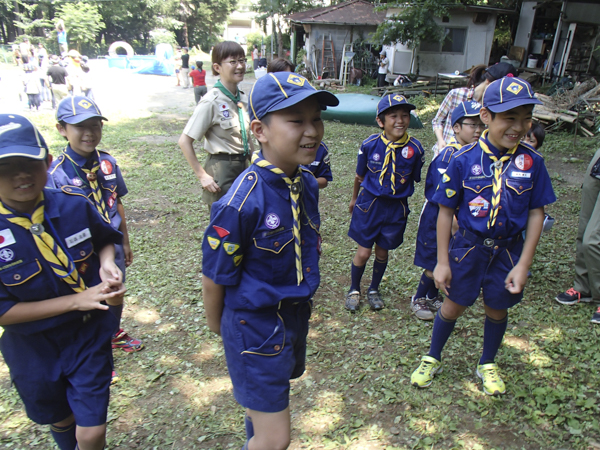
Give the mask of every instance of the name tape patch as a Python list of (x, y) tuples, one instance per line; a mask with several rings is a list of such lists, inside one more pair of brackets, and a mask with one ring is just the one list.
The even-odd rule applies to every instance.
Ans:
[(531, 178), (531, 173), (522, 172), (512, 171), (511, 173), (511, 177), (518, 178)]
[(70, 236), (65, 239), (68, 248), (70, 248), (86, 240), (91, 238), (91, 234), (89, 228), (87, 228), (83, 230)]

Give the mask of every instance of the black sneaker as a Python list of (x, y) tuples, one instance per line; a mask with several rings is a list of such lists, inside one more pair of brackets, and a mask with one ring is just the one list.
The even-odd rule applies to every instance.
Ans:
[(591, 318), (591, 323), (598, 324), (600, 324), (600, 307), (598, 307), (598, 308)]
[(354, 312), (358, 310), (360, 306), (360, 292), (356, 290), (351, 290), (347, 295), (345, 301), (345, 308), (350, 311)]
[(571, 288), (566, 291), (560, 294), (555, 298), (557, 302), (566, 305), (574, 305), (580, 302), (584, 302), (587, 303), (591, 302), (592, 298), (581, 293), (577, 291), (573, 288)]
[(378, 291), (374, 290), (370, 290), (372, 291), (368, 291), (367, 296), (368, 301), (371, 308), (371, 309), (376, 311), (379, 310), (383, 309), (385, 305)]

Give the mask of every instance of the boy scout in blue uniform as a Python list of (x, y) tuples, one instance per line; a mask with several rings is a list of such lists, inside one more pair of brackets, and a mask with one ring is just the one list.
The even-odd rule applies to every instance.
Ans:
[[(544, 222), (544, 206), (556, 200), (543, 158), (536, 150), (520, 141), (531, 126), (533, 106), (541, 103), (535, 96), (529, 83), (516, 77), (505, 77), (490, 84), (484, 94), (480, 117), (488, 127), (477, 143), (462, 148), (454, 154), (433, 198), (440, 208), (437, 227), (438, 262), (434, 271), (435, 284), (447, 295), (434, 321), (430, 350), (411, 377), (411, 383), (418, 387), (428, 387), (432, 382), (434, 375), (442, 371), (441, 352), (455, 325), (457, 318), (474, 303), (482, 289), (486, 316), (484, 328), (483, 353), (477, 366), (476, 374), (482, 380), (484, 392), (491, 396), (505, 393), (505, 386), (494, 361), (507, 327), (508, 316), (507, 309), (521, 302), (524, 287)], [(450, 240), (451, 226), (455, 212), (460, 228)], [(527, 231), (524, 242), (521, 234)]]
[(327, 187), (329, 181), (333, 180), (331, 168), (329, 151), (324, 142), (321, 142), (316, 155), (315, 160), (311, 164), (304, 167), (311, 171), (317, 180), (319, 188), (320, 189)]
[(425, 194), (426, 200), (421, 213), (418, 229), (414, 264), (424, 269), (416, 294), (411, 298), (411, 309), (420, 320), (433, 320), (434, 314), (442, 306), (443, 298), (436, 287), (433, 278), (433, 271), (437, 262), (436, 227), (439, 208), (437, 204), (432, 201), (435, 191), (447, 168), (453, 153), (465, 145), (475, 142), (479, 139), (481, 132), (485, 127), (479, 118), (480, 104), (474, 101), (461, 102), (453, 111), (451, 117), (454, 134), (449, 144), (433, 159), (428, 169), (425, 185)]
[[(125, 269), (132, 263), (133, 255), (129, 242), (124, 207), (120, 199), (128, 192), (119, 167), (114, 157), (104, 151), (96, 149), (101, 139), (104, 118), (96, 104), (85, 96), (73, 96), (60, 101), (57, 111), (57, 129), (69, 142), (59, 157), (52, 163), (49, 173), (48, 187), (57, 188), (72, 186), (81, 189), (95, 206), (103, 218), (123, 234), (123, 245), (117, 245), (115, 259), (125, 279)], [(122, 303), (109, 306), (111, 311), (119, 321), (112, 339), (113, 348), (119, 348), (126, 352), (135, 352), (143, 349), (143, 343), (139, 340), (130, 337), (120, 326), (123, 307)]]
[(9, 368), (11, 379), (24, 403), (28, 417), (38, 424), (50, 424), (53, 437), (61, 450), (98, 450), (104, 448), (111, 373), (111, 334), (116, 321), (106, 304), (125, 294), (122, 275), (114, 260), (114, 244), (121, 244), (122, 235), (103, 220), (81, 191), (67, 187), (60, 190), (44, 189), (50, 157), (44, 140), (29, 120), (22, 116), (1, 114), (0, 122), (0, 324), (4, 329), (0, 342), (0, 349)]
[(248, 440), (243, 448), (253, 450), (288, 447), (290, 439), (289, 380), (300, 376), (304, 372), (308, 323), (311, 312), (311, 300), (320, 282), (318, 261), (321, 250), (320, 225), (317, 183), (312, 173), (298, 166), (310, 164), (314, 159), (324, 132), (321, 110), (339, 103), (330, 92), (315, 90), (304, 77), (294, 73), (279, 72), (268, 74), (257, 81), (249, 96), (251, 128), (262, 149), (253, 159), (252, 165), (241, 174), (224, 197), (213, 204), (210, 223), (204, 235), (203, 250), (203, 294), (209, 328), (222, 335), (228, 367), (236, 400), (247, 409), (246, 427)]
[(363, 142), (359, 151), (353, 194), (349, 209), (352, 217), (348, 235), (357, 242), (358, 248), (351, 265), (351, 287), (346, 297), (345, 308), (351, 311), (358, 310), (360, 303), (360, 282), (375, 243), (375, 257), (371, 284), (367, 292), (367, 296), (371, 309), (380, 311), (384, 306), (378, 288), (386, 269), (388, 260), (388, 251), (401, 245), (409, 211), (407, 200), (414, 192), (414, 182), (421, 182), (421, 171), (424, 161), (424, 151), (420, 142), (407, 134), (410, 121), (410, 111), (416, 108), (400, 95), (387, 95), (379, 101), (377, 111), (377, 124), (384, 130), (380, 133), (372, 135)]

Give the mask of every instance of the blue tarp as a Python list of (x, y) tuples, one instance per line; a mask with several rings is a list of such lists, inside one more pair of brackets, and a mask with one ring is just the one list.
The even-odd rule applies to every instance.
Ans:
[(167, 76), (171, 76), (175, 74), (175, 70), (173, 56), (173, 50), (171, 44), (160, 44), (156, 46), (155, 55), (144, 55), (107, 57), (109, 68), (128, 69), (135, 73), (146, 74), (151, 74)]

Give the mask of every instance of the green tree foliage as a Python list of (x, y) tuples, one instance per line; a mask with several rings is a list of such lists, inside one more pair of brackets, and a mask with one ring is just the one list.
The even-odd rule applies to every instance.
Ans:
[(99, 33), (105, 26), (103, 22), (97, 6), (95, 4), (84, 2), (76, 3), (64, 3), (57, 8), (57, 19), (63, 19), (68, 33), (68, 37), (70, 46), (75, 46), (80, 52), (83, 45), (94, 42)]
[(21, 29), (24, 36), (31, 37), (35, 35), (39, 35), (41, 30), (45, 27), (49, 27), (53, 24), (44, 18), (39, 4), (28, 4), (18, 0), (13, 3), (19, 6), (20, 11), (16, 9), (14, 10), (15, 19), (12, 24), (20, 29)]
[(265, 29), (269, 18), (272, 19), (272, 30), (270, 30), (275, 37), (278, 47), (278, 55), (283, 57), (283, 50), (284, 40), (283, 40), (285, 24), (285, 16), (294, 13), (308, 10), (317, 6), (322, 6), (321, 0), (260, 0), (253, 5), (253, 10), (258, 13), (256, 19)]

